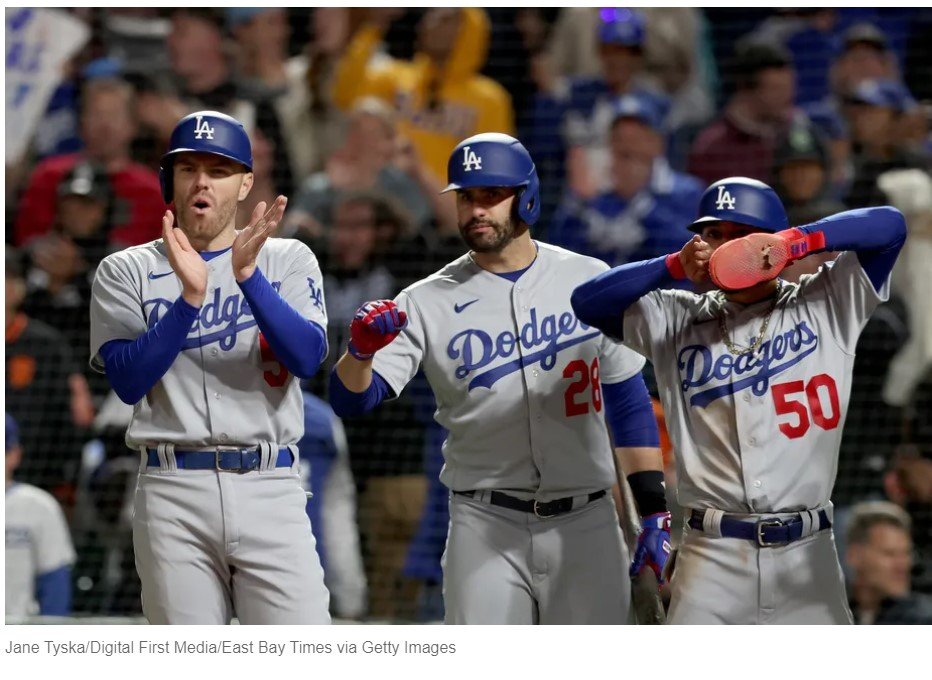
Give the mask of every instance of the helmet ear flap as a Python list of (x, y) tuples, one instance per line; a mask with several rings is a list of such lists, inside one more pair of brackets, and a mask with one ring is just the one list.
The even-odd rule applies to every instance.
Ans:
[(160, 165), (158, 173), (162, 196), (165, 203), (170, 204), (173, 199), (173, 168), (171, 164), (167, 164), (167, 168), (165, 165)]
[(519, 208), (518, 214), (522, 221), (532, 227), (540, 217), (540, 190), (539, 179), (537, 175), (536, 170), (532, 169), (527, 185), (521, 191), (516, 200)]

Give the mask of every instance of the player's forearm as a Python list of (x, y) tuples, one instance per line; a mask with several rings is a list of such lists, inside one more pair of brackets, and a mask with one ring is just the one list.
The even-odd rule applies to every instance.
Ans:
[(638, 374), (620, 383), (603, 383), (606, 422), (612, 431), (615, 447), (615, 453), (620, 469), (626, 475), (640, 513), (645, 516), (667, 511), (663, 486), (663, 462), (659, 444), (659, 431), (651, 400), (642, 375)]
[(639, 512), (642, 517), (668, 512), (666, 499), (662, 455), (659, 448), (616, 448), (616, 456), (620, 466), (624, 472)]
[(824, 237), (826, 250), (837, 251), (851, 250), (856, 252), (879, 251), (901, 246), (906, 239), (906, 226), (904, 217), (900, 211), (890, 206), (881, 206), (846, 211), (838, 213), (812, 223), (797, 228), (809, 235), (820, 231)]
[(611, 337), (623, 338), (623, 315), (625, 310), (646, 294), (657, 289), (670, 286), (675, 280), (668, 266), (668, 257), (659, 257), (653, 259), (626, 264), (604, 272), (577, 287), (571, 297), (571, 304), (578, 319), (584, 323), (597, 328)]
[(798, 227), (799, 231), (812, 235), (821, 233), (825, 250), (838, 251), (850, 250), (856, 252), (861, 265), (878, 291), (889, 275), (906, 238), (907, 231), (904, 217), (900, 211), (890, 205), (842, 212), (804, 226)]
[(362, 393), (368, 389), (373, 380), (372, 359), (358, 359), (346, 351), (335, 365), (331, 373), (336, 375), (344, 386), (349, 390), (356, 393)]
[(128, 404), (135, 404), (164, 376), (182, 349), (186, 337), (197, 317), (199, 310), (179, 297), (164, 316), (148, 331), (134, 340), (110, 340), (98, 350), (103, 360), (108, 381), (121, 400)]
[(361, 415), (373, 409), (391, 393), (383, 378), (372, 370), (372, 360), (359, 360), (346, 352), (331, 372), (329, 387), (329, 399), (334, 412), (341, 417)]
[(302, 379), (310, 378), (315, 374), (326, 355), (326, 333), (319, 325), (305, 318), (285, 301), (257, 267), (252, 276), (239, 284), (259, 327), (278, 360), (294, 375)]

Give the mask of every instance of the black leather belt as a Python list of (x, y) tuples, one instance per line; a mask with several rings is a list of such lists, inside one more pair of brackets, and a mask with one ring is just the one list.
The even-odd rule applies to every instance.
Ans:
[[(488, 503), (501, 507), (522, 512), (532, 513), (541, 518), (548, 518), (564, 514), (574, 509), (573, 505), (574, 497), (561, 498), (546, 502), (542, 502), (534, 499), (523, 500), (498, 491), (490, 491)], [(588, 494), (587, 499), (580, 507), (599, 499), (606, 495), (606, 491), (602, 490)], [(454, 491), (454, 494), (471, 498), (476, 498), (484, 492), (476, 490)]]
[[(258, 470), (261, 463), (261, 452), (255, 448), (242, 448), (240, 449), (225, 449), (194, 451), (180, 450), (175, 449), (174, 454), (177, 469), (200, 470), (214, 470), (244, 472)], [(275, 463), (275, 467), (290, 467), (294, 461), (290, 448), (284, 447), (279, 449)], [(147, 449), (147, 467), (160, 467), (160, 461), (157, 449)]]
[[(762, 547), (770, 547), (784, 545), (800, 539), (803, 531), (803, 521), (798, 512), (795, 517), (785, 520), (781, 520), (775, 517), (764, 517), (756, 521), (751, 521), (734, 516), (724, 515), (721, 520), (720, 529), (722, 537), (746, 539), (755, 542)], [(699, 510), (692, 510), (688, 523), (690, 528), (702, 531), (705, 511)], [(818, 510), (819, 526), (818, 531), (829, 529), (832, 525), (825, 510)]]

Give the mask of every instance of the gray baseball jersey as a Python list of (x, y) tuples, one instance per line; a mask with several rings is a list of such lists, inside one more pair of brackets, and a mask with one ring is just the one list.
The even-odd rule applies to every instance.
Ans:
[[(230, 249), (208, 259), (208, 294), (180, 352), (166, 373), (135, 406), (126, 437), (128, 446), (141, 449), (142, 459), (136, 492), (133, 534), (137, 568), (142, 585), (143, 612), (152, 623), (228, 623), (235, 613), (241, 623), (329, 623), (329, 599), (305, 507), (305, 494), (299, 483), (296, 443), (304, 432), (303, 399), (298, 380), (273, 356), (233, 275)], [(91, 365), (101, 371), (104, 367), (98, 350), (111, 339), (135, 339), (152, 327), (181, 294), (181, 286), (159, 240), (109, 255), (96, 270), (91, 309)], [(316, 259), (306, 246), (294, 240), (268, 239), (256, 260), (259, 268), (285, 301), (302, 315), (326, 328), (321, 275)], [(238, 446), (260, 450), (260, 469), (246, 473), (180, 468), (174, 451)], [(293, 465), (278, 467), (281, 447), (290, 446)], [(158, 451), (158, 465), (148, 465), (146, 447)]]
[(568, 301), (574, 287), (607, 268), (603, 262), (539, 242), (538, 258), (516, 283), (481, 268), (467, 254), (402, 292), (395, 301), (408, 314), (409, 324), (399, 337), (375, 355), (373, 367), (398, 395), (421, 365), (437, 399), (436, 420), (450, 432), (444, 446), (445, 464), (440, 478), (451, 490), (504, 489), (524, 491), (543, 501), (610, 488), (616, 481), (609, 439), (604, 419), (600, 384), (624, 381), (641, 371), (644, 359), (577, 320)]
[[(874, 308), (888, 297), (889, 281), (877, 292), (852, 251), (794, 285), (783, 281), (762, 344), (752, 353), (732, 353), (722, 337), (727, 332), (729, 344), (747, 348), (759, 336), (772, 299), (746, 306), (726, 301), (720, 294), (662, 290), (648, 293), (624, 313), (624, 343), (653, 361), (670, 436), (676, 453), (679, 503), (684, 507), (749, 516), (824, 508), (831, 515), (830, 499), (851, 386), (855, 347), (860, 333)], [(672, 582), (674, 603), (669, 620), (675, 623), (849, 622), (842, 577), (831, 532), (819, 532), (783, 548), (761, 548), (743, 539), (714, 538), (714, 528), (710, 534), (688, 530)], [(757, 594), (756, 606), (748, 607), (744, 592)]]
[[(231, 249), (208, 261), (208, 290), (206, 300), (181, 352), (162, 378), (136, 406), (127, 434), (127, 444), (134, 448), (147, 443), (172, 443), (186, 447), (225, 445), (254, 445), (262, 440), (278, 445), (295, 444), (303, 433), (303, 403), (299, 382), (275, 359), (267, 345), (260, 343), (260, 332), (231, 270)], [(100, 371), (103, 367), (98, 351), (103, 344), (114, 339), (135, 339), (154, 325), (181, 293), (181, 283), (170, 267), (161, 239), (112, 254), (101, 263), (95, 277), (91, 307), (91, 366)], [(327, 328), (321, 274), (315, 255), (298, 240), (269, 238), (256, 260), (259, 268), (287, 302), (303, 316)]]
[(448, 539), (443, 561), (446, 623), (530, 624), (535, 623), (627, 623), (630, 598), (627, 552), (611, 497), (604, 497), (560, 516), (545, 518), (488, 504), (489, 490), (507, 491), (512, 496), (546, 501), (570, 496), (584, 504), (591, 492), (611, 488), (615, 481), (611, 447), (604, 418), (601, 384), (624, 381), (641, 371), (644, 359), (575, 319), (569, 298), (576, 285), (608, 268), (603, 262), (538, 242), (538, 258), (515, 282), (480, 268), (468, 254), (402, 292), (395, 300), (409, 314), (409, 324), (399, 337), (375, 355), (374, 368), (398, 395), (421, 365), (437, 399), (436, 421), (448, 429), (441, 480), (453, 491), (485, 490), (476, 500), (453, 495)]
[(699, 296), (685, 291), (654, 291), (642, 298), (625, 312), (624, 343), (653, 361), (677, 464), (679, 501), (684, 507), (719, 509), (735, 513), (758, 513), (817, 508), (828, 503), (836, 474), (838, 454), (850, 392), (854, 350), (860, 333), (874, 308), (888, 296), (888, 284), (878, 293), (859, 264), (856, 254), (850, 251), (797, 284), (782, 283), (777, 305), (766, 329), (766, 337), (758, 351), (735, 356), (724, 345), (718, 316), (723, 315), (730, 342), (745, 348), (759, 333), (770, 299), (745, 307), (712, 293)]

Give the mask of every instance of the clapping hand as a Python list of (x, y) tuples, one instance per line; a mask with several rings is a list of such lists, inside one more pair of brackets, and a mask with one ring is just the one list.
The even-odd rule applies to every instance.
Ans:
[(287, 201), (285, 196), (279, 195), (267, 210), (265, 201), (259, 203), (254, 210), (249, 223), (245, 228), (238, 232), (232, 246), (232, 264), (234, 275), (237, 281), (241, 282), (251, 277), (255, 270), (257, 256), (266, 241), (276, 229), (283, 216)]

